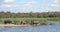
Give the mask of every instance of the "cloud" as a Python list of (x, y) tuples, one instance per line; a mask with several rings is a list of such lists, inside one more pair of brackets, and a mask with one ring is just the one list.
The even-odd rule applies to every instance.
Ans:
[(19, 3), (24, 5), (16, 5), (8, 4), (4, 4), (0, 5), (0, 7), (1, 7), (5, 8), (3, 7), (8, 8), (15, 10), (29, 10), (33, 8), (35, 6), (32, 4), (36, 4), (36, 2), (32, 1), (30, 2), (21, 2)]
[(60, 6), (60, 4), (51, 4), (51, 6), (58, 6), (56, 7)]
[(6, 3), (14, 2), (16, 0), (4, 0), (5, 4)]
[(38, 2), (26, 2), (25, 4), (29, 5), (28, 4), (30, 5), (31, 4), (36, 4)]
[(36, 4), (38, 2), (33, 1), (31, 2), (25, 2), (28, 4)]
[(4, 4), (0, 5), (0, 7), (5, 7), (10, 8), (17, 7), (17, 6), (9, 4)]
[(31, 2), (26, 2), (24, 5), (27, 7), (25, 8), (30, 8), (30, 9), (34, 7), (36, 3), (37, 4), (38, 3), (33, 1)]
[(59, 3), (59, 0), (54, 0), (54, 3)]
[(12, 7), (12, 5), (4, 5), (7, 7)]
[(25, 10), (29, 10), (33, 8), (34, 8), (34, 4), (36, 4), (38, 3), (34, 1), (30, 1), (28, 2), (18, 2), (23, 5), (21, 6), (19, 6), (15, 9)]
[(17, 2), (20, 4), (28, 5), (32, 5), (38, 3), (35, 1), (29, 1), (27, 2)]
[(59, 1), (60, 0), (54, 0), (52, 4), (49, 5), (52, 6), (56, 6), (56, 7), (60, 6)]

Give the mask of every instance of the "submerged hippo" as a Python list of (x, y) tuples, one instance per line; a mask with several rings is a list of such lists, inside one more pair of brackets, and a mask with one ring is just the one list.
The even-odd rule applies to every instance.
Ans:
[(50, 23), (49, 25), (56, 25), (54, 23)]
[(41, 23), (41, 25), (47, 25), (47, 23)]

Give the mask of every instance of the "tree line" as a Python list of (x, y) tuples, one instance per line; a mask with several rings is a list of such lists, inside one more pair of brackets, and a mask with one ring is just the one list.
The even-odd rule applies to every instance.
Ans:
[(51, 17), (60, 17), (60, 12), (47, 12), (35, 13), (32, 12), (28, 13), (17, 13), (5, 12), (0, 12), (0, 18), (40, 18), (44, 17), (42, 18)]

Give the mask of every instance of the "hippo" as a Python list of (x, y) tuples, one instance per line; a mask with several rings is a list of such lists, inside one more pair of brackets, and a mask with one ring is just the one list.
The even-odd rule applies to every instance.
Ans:
[(4, 24), (11, 24), (13, 22), (10, 20), (4, 20)]
[(27, 21), (22, 21), (15, 23), (19, 25), (24, 24), (22, 25), (26, 24), (29, 24), (29, 22)]
[(20, 25), (21, 23), (22, 22), (19, 22), (15, 23), (15, 25)]
[(33, 20), (35, 21), (31, 21), (31, 25), (40, 25), (40, 22), (38, 21)]
[(47, 25), (47, 23), (41, 23), (41, 25)]
[(49, 25), (56, 25), (54, 23), (50, 23)]
[(27, 21), (21, 21), (21, 24), (29, 24), (29, 22)]

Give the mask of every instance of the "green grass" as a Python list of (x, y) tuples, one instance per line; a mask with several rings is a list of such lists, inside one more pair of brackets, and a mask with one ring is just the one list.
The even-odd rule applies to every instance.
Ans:
[(29, 21), (30, 22), (33, 20), (37, 20), (41, 22), (53, 21), (60, 21), (60, 17), (55, 17), (53, 18), (0, 18), (0, 24), (3, 24), (3, 21), (7, 19), (9, 19), (13, 21), (13, 23), (19, 22), (25, 20)]
[(60, 17), (55, 17), (53, 18), (48, 18), (49, 21), (60, 21)]

